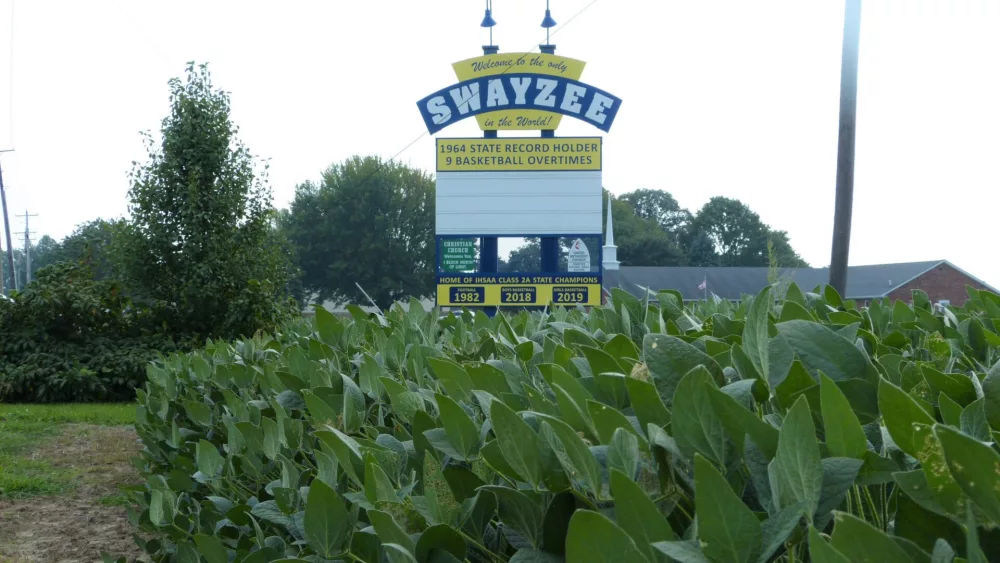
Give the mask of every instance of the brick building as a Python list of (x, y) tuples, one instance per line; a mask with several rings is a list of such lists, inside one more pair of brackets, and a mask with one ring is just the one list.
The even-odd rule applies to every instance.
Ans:
[[(945, 260), (857, 266), (849, 266), (845, 299), (855, 299), (861, 306), (875, 299), (884, 299), (910, 301), (912, 289), (924, 290), (933, 302), (945, 305), (962, 306), (968, 298), (967, 286), (996, 293), (1000, 291)], [(613, 287), (622, 288), (639, 297), (644, 295), (645, 287), (653, 290), (670, 289), (680, 291), (685, 300), (703, 299), (706, 293), (730, 300), (740, 300), (744, 295), (757, 293), (768, 284), (768, 267), (638, 267), (622, 266), (617, 269), (604, 270), (604, 286), (606, 293)], [(788, 268), (779, 270), (782, 278), (793, 281), (804, 291), (811, 291), (826, 284), (829, 278), (829, 268)], [(698, 287), (705, 281), (707, 287), (703, 290)]]

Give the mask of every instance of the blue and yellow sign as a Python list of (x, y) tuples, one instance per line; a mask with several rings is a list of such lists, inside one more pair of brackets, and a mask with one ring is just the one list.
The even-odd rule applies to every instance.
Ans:
[(597, 275), (528, 275), (478, 274), (474, 275), (439, 276), (437, 282), (437, 305), (446, 307), (487, 306), (497, 307), (524, 306), (540, 307), (547, 306), (599, 306), (601, 299), (601, 278)]
[(556, 130), (562, 115), (569, 115), (591, 124), (603, 131), (609, 131), (621, 103), (620, 99), (603, 90), (579, 81), (585, 62), (550, 54), (508, 53), (481, 56), (453, 64), (459, 83), (428, 95), (417, 103), (428, 130), (432, 134), (466, 117), (476, 117), (481, 130)]
[(543, 171), (600, 171), (602, 167), (602, 137), (518, 138), (505, 137), (492, 139), (480, 138), (440, 138), (436, 139), (437, 155), (437, 172)]

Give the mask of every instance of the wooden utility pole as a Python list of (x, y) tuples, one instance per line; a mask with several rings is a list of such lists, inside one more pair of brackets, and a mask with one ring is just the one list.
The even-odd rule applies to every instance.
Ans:
[(829, 284), (841, 295), (846, 297), (847, 271), (851, 231), (854, 176), (858, 62), (861, 8), (861, 0), (846, 0), (842, 52), (840, 107), (834, 226), (829, 277)]
[[(2, 166), (0, 166), (0, 203), (2, 203), (3, 218), (4, 222), (7, 248), (7, 254), (8, 270), (11, 276), (13, 287), (12, 289), (17, 289), (16, 272), (14, 268), (13, 254), (13, 250), (11, 238), (9, 216), (7, 210), (7, 206), (2, 174)], [(0, 285), (2, 285), (2, 279), (0, 279)], [(10, 152), (8, 150), (0, 152)]]

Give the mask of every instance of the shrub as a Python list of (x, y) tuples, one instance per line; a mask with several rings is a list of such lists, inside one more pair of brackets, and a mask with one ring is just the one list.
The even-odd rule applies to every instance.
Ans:
[(137, 429), (145, 446), (137, 462), (147, 482), (130, 490), (132, 521), (157, 539), (139, 541), (154, 561), (261, 562), (627, 562), (908, 561), (996, 560), (1000, 551), (1000, 457), (995, 444), (1000, 428), (999, 297), (973, 290), (967, 307), (935, 312), (923, 293), (914, 292), (914, 304), (877, 302), (860, 312), (829, 289), (805, 294), (792, 284), (781, 302), (767, 289), (736, 306), (723, 301), (684, 306), (676, 292), (662, 292), (643, 302), (615, 289), (610, 306), (593, 310), (499, 315), (494, 319), (468, 312), (439, 318), (413, 302), (408, 313), (396, 306), (387, 314), (337, 319), (325, 311), (274, 334), (170, 356), (150, 367), (147, 386), (138, 392)]
[(129, 400), (135, 397), (135, 388), (144, 381), (146, 365), (161, 351), (169, 353), (178, 349), (174, 340), (144, 329), (155, 324), (155, 312), (134, 308), (114, 281), (95, 280), (89, 263), (76, 263), (59, 263), (39, 270), (37, 279), (9, 301), (0, 301), (0, 401), (67, 402), (107, 400)]

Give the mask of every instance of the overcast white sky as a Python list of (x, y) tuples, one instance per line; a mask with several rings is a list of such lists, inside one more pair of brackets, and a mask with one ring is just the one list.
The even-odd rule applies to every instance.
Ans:
[[(425, 132), (415, 101), (455, 81), (452, 62), (480, 54), (488, 33), (481, 27), (483, 0), (415, 0), (241, 1), (13, 0), (13, 73), (9, 53), (12, 0), (0, 0), (0, 146), (17, 151), (1, 155), (11, 214), (38, 213), (32, 229), (61, 239), (82, 221), (125, 214), (130, 161), (145, 158), (139, 130), (157, 130), (168, 109), (167, 79), (182, 75), (186, 61), (209, 62), (216, 84), (232, 93), (233, 117), (251, 151), (270, 159), (275, 204), (286, 207), (298, 182), (318, 177), (322, 169), (354, 154), (394, 155)], [(788, 230), (793, 246), (815, 267), (829, 264), (834, 199), (843, 0), (698, 0), (551, 0), (559, 54), (587, 61), (582, 80), (623, 98), (623, 105), (605, 142), (604, 185), (615, 194), (646, 187), (667, 190), (693, 212), (715, 194), (741, 199), (774, 228)], [(851, 264), (945, 259), (1000, 287), (1000, 263), (993, 250), (1000, 199), (1000, 13), (999, 0), (864, 0), (860, 53), (857, 158)], [(543, 40), (544, 0), (494, 0), (494, 42), (505, 52), (530, 50)], [(425, 134), (399, 159), (433, 171), (433, 137)], [(558, 135), (597, 135), (600, 130), (565, 117)], [(444, 136), (479, 136), (474, 119), (468, 119), (440, 132)]]

